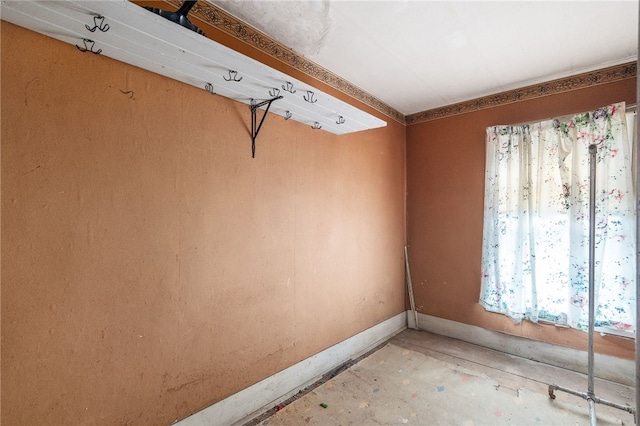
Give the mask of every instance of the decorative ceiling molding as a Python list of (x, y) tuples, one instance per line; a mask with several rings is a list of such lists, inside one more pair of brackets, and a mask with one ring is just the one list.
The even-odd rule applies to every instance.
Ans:
[[(274, 40), (265, 34), (217, 7), (205, 1), (199, 1), (190, 13), (206, 23), (230, 36), (247, 44), (297, 70), (369, 106), (402, 124), (409, 125), (499, 106), (602, 84), (609, 83), (630, 78), (635, 78), (637, 70), (637, 62), (631, 62), (598, 70), (496, 94), (442, 107), (416, 113), (405, 116), (387, 104), (333, 73)], [(182, 4), (182, 0), (161, 0), (175, 8)]]
[[(191, 9), (190, 16), (196, 17), (211, 26), (241, 41), (311, 77), (369, 106), (400, 123), (405, 124), (405, 116), (398, 111), (361, 89), (285, 46), (280, 44), (263, 33), (208, 2), (200, 1)], [(171, 9), (178, 9), (182, 4), (183, 0), (161, 0), (165, 3), (171, 5)]]
[[(265, 34), (217, 7), (205, 1), (198, 1), (191, 11), (191, 16), (195, 16), (204, 22), (230, 36), (335, 89), (371, 107), (403, 125), (410, 125), (523, 101), (631, 78), (635, 78), (637, 71), (637, 62), (631, 62), (602, 69), (508, 91), (416, 113), (405, 116), (390, 106), (333, 73), (274, 40)], [(175, 9), (182, 5), (183, 0), (160, 0)]]
[(553, 95), (597, 85), (609, 83), (636, 77), (637, 71), (637, 62), (631, 62), (573, 76), (509, 91), (447, 106), (417, 113), (406, 116), (406, 125), (410, 125), (457, 115), (481, 110), (546, 96)]

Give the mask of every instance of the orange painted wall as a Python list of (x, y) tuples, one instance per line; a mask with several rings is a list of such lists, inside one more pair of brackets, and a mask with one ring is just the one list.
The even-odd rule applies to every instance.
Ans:
[[(526, 322), (516, 325), (506, 316), (486, 312), (479, 304), (485, 157), (485, 127), (500, 124), (512, 124), (544, 119), (589, 110), (615, 102), (635, 103), (636, 91), (635, 78), (535, 99), (412, 125), (407, 128), (407, 197), (408, 225), (407, 232), (416, 305), (421, 313), (528, 338), (586, 350), (587, 334), (579, 331)], [(605, 337), (597, 336), (595, 346), (597, 352), (628, 358), (634, 358), (633, 341), (609, 336)]]
[(99, 55), (82, 54), (74, 47), (3, 22), (1, 26), (1, 102), (2, 384), (2, 422), (7, 425), (66, 424), (170, 424), (363, 330), (404, 311), (405, 161), (405, 127), (388, 119), (388, 127), (339, 137), (274, 115), (267, 117), (258, 138), (256, 159), (251, 159), (249, 107)]

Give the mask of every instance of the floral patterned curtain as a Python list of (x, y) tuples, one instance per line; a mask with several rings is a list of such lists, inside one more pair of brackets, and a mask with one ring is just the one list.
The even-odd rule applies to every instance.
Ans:
[(542, 320), (586, 330), (588, 326), (589, 246), (589, 144), (597, 144), (596, 187), (595, 284), (596, 326), (635, 331), (635, 284), (636, 270), (634, 177), (632, 173), (632, 142), (628, 133), (624, 102), (575, 116), (519, 126), (500, 126), (488, 128), (486, 132), (486, 168), (482, 268), (480, 304), (487, 310), (508, 315), (517, 322), (526, 319), (535, 322)]

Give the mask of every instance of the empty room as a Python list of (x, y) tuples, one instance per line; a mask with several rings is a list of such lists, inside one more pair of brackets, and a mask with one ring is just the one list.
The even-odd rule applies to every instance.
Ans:
[(583, 425), (636, 424), (638, 403), (638, 185), (636, 113), (639, 9), (637, 1), (511, 1), (311, 0), (305, 1), (185, 0), (4, 0), (0, 2), (1, 69), (0, 232), (0, 422), (3, 426), (70, 425), (290, 426), (295, 425)]

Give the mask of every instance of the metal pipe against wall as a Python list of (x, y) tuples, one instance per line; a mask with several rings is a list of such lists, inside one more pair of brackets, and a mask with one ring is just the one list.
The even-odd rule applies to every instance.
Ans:
[[(636, 359), (635, 370), (635, 409), (636, 414), (635, 419), (637, 425), (637, 416), (640, 411), (640, 340), (638, 336), (640, 328), (640, 245), (640, 167), (636, 167), (636, 316), (635, 339), (635, 355)], [(640, 99), (640, 78), (636, 72), (636, 104)], [(640, 143), (640, 125), (636, 125), (636, 141)], [(636, 148), (637, 165), (640, 165), (640, 149)], [(640, 26), (639, 24), (638, 41), (640, 44)], [(637, 61), (637, 67), (640, 67), (640, 55)], [(638, 20), (640, 23), (640, 8)]]
[[(588, 293), (589, 303), (588, 342), (588, 393), (591, 398), (594, 394), (594, 346), (595, 302), (595, 218), (596, 175), (597, 147), (594, 143), (589, 146), (590, 168), (590, 188), (589, 211), (589, 289)], [(595, 418), (595, 406), (592, 417)]]
[[(590, 426), (597, 426), (595, 404), (599, 403), (632, 413), (637, 424), (638, 396), (638, 384), (640, 380), (638, 373), (638, 341), (636, 337), (636, 405), (635, 409), (631, 407), (618, 404), (596, 397), (594, 390), (594, 337), (595, 311), (595, 215), (597, 146), (593, 143), (589, 147), (590, 174), (589, 179), (590, 188), (589, 205), (589, 311), (588, 338), (588, 392), (579, 392), (553, 384), (548, 387), (549, 398), (556, 399), (554, 391), (558, 390), (581, 397), (589, 403)], [(637, 291), (640, 295), (640, 281), (637, 274), (636, 280)], [(640, 236), (638, 232), (640, 226), (636, 228), (636, 239), (638, 240)], [(637, 177), (637, 183), (640, 183), (640, 173)], [(640, 251), (635, 254), (640, 260)], [(640, 305), (637, 298), (637, 307)], [(640, 210), (640, 204), (636, 208)], [(635, 220), (638, 221), (638, 213)], [(640, 186), (635, 186), (637, 190)]]

